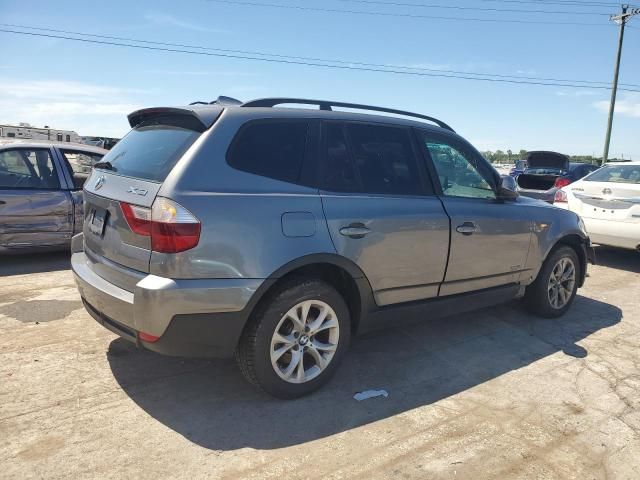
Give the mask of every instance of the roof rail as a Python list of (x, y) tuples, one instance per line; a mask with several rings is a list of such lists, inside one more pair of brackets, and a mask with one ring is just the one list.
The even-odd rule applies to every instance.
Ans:
[(367, 105), (340, 102), (317, 100), (294, 98), (265, 98), (263, 99), (258, 99), (247, 102), (241, 105), (243, 107), (273, 107), (282, 104), (293, 104), (318, 105), (320, 110), (332, 111), (332, 107), (339, 107), (383, 112), (412, 117), (418, 118), (430, 121), (445, 129), (455, 133), (453, 129), (444, 122), (432, 117), (424, 115), (406, 111), (387, 108)]

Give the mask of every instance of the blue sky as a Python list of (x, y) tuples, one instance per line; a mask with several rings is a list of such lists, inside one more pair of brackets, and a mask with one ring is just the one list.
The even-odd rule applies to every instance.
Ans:
[[(228, 95), (244, 100), (272, 95), (330, 99), (380, 105), (425, 113), (445, 120), (480, 149), (550, 149), (572, 154), (602, 154), (609, 90), (523, 85), (332, 69), (153, 51), (0, 33), (0, 123), (26, 122), (76, 130), (82, 135), (123, 135), (127, 130), (126, 114), (138, 107), (181, 104)], [(341, 0), (257, 0), (253, 2), (347, 10), (362, 10), (402, 14), (599, 23), (603, 26), (496, 23), (369, 15), (238, 5), (203, 0), (163, 1), (56, 2), (0, 0), (0, 22), (149, 40), (290, 55), (504, 75), (520, 75), (610, 82), (618, 33), (606, 16), (586, 15), (577, 12), (614, 13), (617, 8), (478, 0), (395, 0), (401, 3), (426, 3), (454, 6), (572, 11), (575, 15), (485, 12), (383, 5)], [(640, 158), (640, 93), (619, 93), (610, 155)], [(640, 15), (630, 21), (626, 32), (620, 83), (640, 84)]]

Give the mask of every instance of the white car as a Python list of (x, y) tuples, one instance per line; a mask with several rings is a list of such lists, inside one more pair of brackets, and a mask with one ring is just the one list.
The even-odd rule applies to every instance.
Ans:
[(578, 214), (583, 220), (587, 231), (593, 243), (631, 249), (640, 250), (640, 162), (609, 163), (589, 175), (557, 191), (554, 200), (554, 205), (559, 207), (568, 209)]

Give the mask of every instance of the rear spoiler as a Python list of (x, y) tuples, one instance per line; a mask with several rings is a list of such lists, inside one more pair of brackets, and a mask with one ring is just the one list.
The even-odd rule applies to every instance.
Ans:
[(168, 107), (159, 107), (147, 108), (135, 111), (128, 115), (129, 124), (133, 128), (142, 124), (150, 124), (169, 125), (181, 127), (200, 132), (202, 132), (210, 128), (220, 115), (224, 108), (217, 105), (208, 105), (204, 106), (193, 106), (188, 108)]

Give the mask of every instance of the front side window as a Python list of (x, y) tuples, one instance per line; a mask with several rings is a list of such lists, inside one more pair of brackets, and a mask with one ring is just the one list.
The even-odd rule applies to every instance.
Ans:
[(481, 173), (483, 169), (475, 154), (465, 151), (463, 147), (454, 146), (443, 140), (431, 139), (427, 136), (423, 136), (422, 142), (434, 164), (444, 196), (487, 199), (495, 199), (496, 195), (491, 185), (485, 176)]
[(636, 184), (640, 184), (640, 165), (608, 165), (601, 168), (582, 180), (586, 181), (622, 183)]
[(375, 194), (402, 195), (419, 195), (424, 193), (418, 166), (418, 162), (412, 144), (409, 130), (401, 127), (397, 127), (356, 123), (327, 123), (325, 127), (325, 152), (323, 166), (323, 188), (333, 191)]
[(45, 149), (16, 149), (14, 150), (7, 150), (0, 152), (0, 188), (23, 189), (55, 189), (60, 187), (58, 176), (52, 161), (49, 151)]
[(241, 129), (237, 137), (234, 141), (227, 157), (228, 164), (238, 170), (290, 183), (299, 183), (302, 171), (305, 154), (309, 125), (308, 121), (260, 121), (251, 123)]

